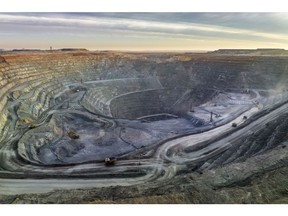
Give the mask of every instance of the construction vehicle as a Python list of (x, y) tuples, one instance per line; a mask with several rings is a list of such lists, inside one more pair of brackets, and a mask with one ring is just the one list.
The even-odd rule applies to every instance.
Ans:
[(35, 124), (31, 124), (27, 127), (30, 129), (33, 129), (37, 127)]
[(104, 161), (106, 166), (110, 166), (115, 165), (116, 159), (115, 157), (107, 157), (107, 159), (106, 157)]
[(67, 133), (70, 138), (75, 139), (79, 139), (80, 136), (75, 132), (71, 130), (69, 131), (67, 132), (69, 133)]

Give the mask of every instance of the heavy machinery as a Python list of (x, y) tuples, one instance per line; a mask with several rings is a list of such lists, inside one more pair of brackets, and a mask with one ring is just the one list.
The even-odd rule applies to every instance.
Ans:
[(107, 158), (106, 157), (104, 161), (106, 166), (110, 166), (115, 165), (116, 159), (115, 157), (110, 157), (112, 158), (108, 157)]

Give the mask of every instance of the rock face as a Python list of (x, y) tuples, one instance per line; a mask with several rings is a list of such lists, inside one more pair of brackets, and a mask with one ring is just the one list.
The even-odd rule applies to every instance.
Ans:
[[(288, 56), (245, 54), (229, 56), (220, 52), (205, 54), (164, 54), (92, 52), (77, 50), (69, 50), (69, 52), (45, 53), (5, 53), (0, 56), (0, 181), (3, 202), (31, 202), (48, 203), (52, 202), (45, 194), (16, 196), (15, 193), (50, 193), (49, 197), (60, 196), (59, 202), (70, 203), (74, 202), (72, 193), (86, 195), (80, 202), (153, 203), (232, 203), (255, 202), (259, 203), (280, 202), (284, 200), (279, 194), (283, 193), (286, 165), (286, 147), (288, 123), (287, 119), (288, 95), (286, 84), (288, 80)], [(263, 195), (272, 188), (268, 184), (276, 185), (278, 181), (283, 185), (279, 186), (279, 193)], [(113, 166), (105, 166), (105, 158), (118, 158)], [(65, 197), (62, 191), (50, 192), (56, 189), (71, 189), (69, 197)], [(266, 189), (255, 188), (258, 184), (265, 185)], [(85, 187), (93, 188), (88, 190), (80, 189), (85, 181)], [(281, 179), (271, 178), (272, 173)], [(16, 184), (19, 192), (12, 190)], [(241, 198), (235, 194), (241, 194)]]

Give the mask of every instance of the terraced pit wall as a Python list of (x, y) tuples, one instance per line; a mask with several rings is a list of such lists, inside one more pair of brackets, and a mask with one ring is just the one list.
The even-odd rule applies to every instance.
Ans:
[[(66, 89), (72, 84), (79, 84), (90, 81), (153, 77), (159, 81), (163, 88), (175, 89), (179, 88), (196, 89), (199, 97), (210, 89), (220, 91), (224, 89), (235, 88), (274, 88), (284, 88), (287, 82), (288, 58), (276, 56), (224, 56), (213, 54), (167, 54), (163, 55), (151, 54), (109, 53), (87, 52), (84, 53), (73, 52), (69, 53), (41, 53), (3, 54), (0, 59), (0, 141), (10, 136), (11, 124), (7, 124), (7, 121), (14, 122), (14, 127), (18, 121), (32, 122), (39, 118), (48, 108), (55, 105), (55, 99), (58, 94)], [(13, 116), (13, 107), (17, 107), (17, 113)]]

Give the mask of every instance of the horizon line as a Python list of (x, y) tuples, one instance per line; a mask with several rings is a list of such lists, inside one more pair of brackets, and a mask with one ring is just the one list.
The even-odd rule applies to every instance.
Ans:
[(197, 49), (193, 50), (189, 49), (185, 50), (186, 49), (134, 49), (90, 49), (83, 47), (71, 47), (53, 48), (51, 47), (50, 49), (36, 48), (14, 48), (10, 49), (4, 48), (0, 48), (0, 51), (50, 51), (56, 51), (67, 50), (67, 51), (71, 50), (71, 51), (75, 50), (79, 50), (107, 52), (157, 52), (205, 52), (221, 50), (268, 50), (266, 51), (273, 50), (279, 50), (288, 51), (284, 48), (275, 47), (268, 47), (260, 48), (262, 47), (254, 48), (228, 48), (208, 49)]

